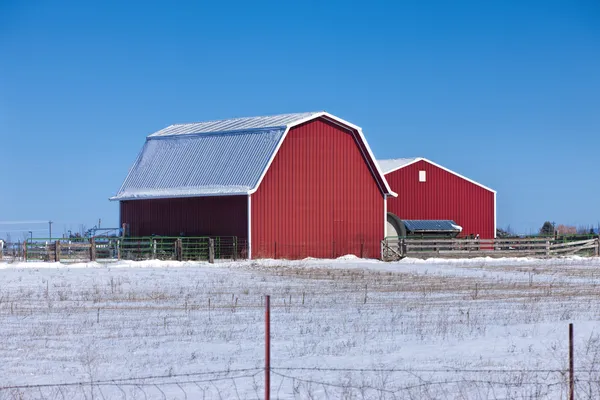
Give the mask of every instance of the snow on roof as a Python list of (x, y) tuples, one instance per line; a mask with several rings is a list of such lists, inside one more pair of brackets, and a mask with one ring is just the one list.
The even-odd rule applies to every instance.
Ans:
[(286, 133), (290, 128), (315, 118), (322, 117), (346, 126), (357, 131), (366, 149), (374, 168), (373, 173), (381, 182), (382, 193), (396, 195), (390, 189), (373, 156), (360, 128), (325, 112), (310, 112), (262, 117), (253, 117), (185, 124), (172, 125), (148, 136), (143, 148), (118, 192), (111, 200), (126, 200), (158, 198), (208, 196), (215, 195), (248, 195), (256, 190), (274, 157)]

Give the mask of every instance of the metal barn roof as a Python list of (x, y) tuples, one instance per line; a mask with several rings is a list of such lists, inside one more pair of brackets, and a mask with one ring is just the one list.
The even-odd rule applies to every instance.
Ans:
[(221, 194), (247, 194), (256, 184), (286, 129), (268, 129), (243, 132), (213, 134), (193, 136), (174, 136), (147, 140), (139, 156), (118, 193), (112, 200), (139, 199), (148, 198), (201, 196)]
[(357, 131), (376, 169), (375, 173), (382, 182), (382, 191), (387, 194), (394, 195), (380, 170), (364, 137), (360, 128), (325, 112), (310, 112), (261, 117), (237, 118), (217, 121), (172, 125), (148, 136), (143, 148), (118, 192), (111, 200), (124, 200), (221, 195), (246, 195), (254, 192), (265, 174), (288, 130), (292, 127), (319, 117), (325, 118), (347, 126)]
[(395, 159), (391, 159), (377, 160), (382, 171), (385, 174), (398, 169), (402, 167), (410, 164), (419, 159), (417, 158), (399, 158)]
[(414, 232), (428, 232), (449, 231), (458, 232), (462, 231), (462, 227), (457, 224), (451, 220), (402, 220), (402, 221), (408, 230)]
[(237, 118), (194, 123), (178, 124), (172, 125), (157, 132), (150, 135), (149, 137), (191, 134), (212, 133), (217, 133), (237, 131), (246, 131), (258, 129), (273, 128), (284, 128), (288, 125), (297, 121), (306, 119), (318, 114), (318, 112), (307, 112), (305, 113), (298, 113), (277, 115), (273, 116), (251, 117)]

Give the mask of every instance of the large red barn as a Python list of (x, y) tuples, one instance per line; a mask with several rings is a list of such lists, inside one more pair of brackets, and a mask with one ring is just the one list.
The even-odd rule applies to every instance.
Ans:
[(325, 112), (264, 116), (170, 126), (149, 136), (142, 150), (119, 191), (112, 199), (120, 201), (120, 221), (128, 226), (130, 236), (168, 235), (173, 236), (234, 236), (248, 242), (248, 258), (275, 258), (334, 257), (347, 254), (376, 258), (380, 256), (380, 241), (384, 237), (386, 220), (385, 199), (393, 195), (359, 127)]
[(402, 220), (452, 220), (462, 227), (462, 231), (459, 236), (478, 235), (483, 239), (491, 239), (496, 237), (496, 192), (481, 184), (424, 158), (404, 158), (400, 159), (379, 160), (379, 164), (392, 190), (398, 193), (398, 197), (387, 199), (387, 211)]

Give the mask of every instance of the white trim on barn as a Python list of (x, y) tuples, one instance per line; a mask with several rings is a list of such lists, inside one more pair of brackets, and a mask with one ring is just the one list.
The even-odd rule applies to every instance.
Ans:
[(384, 220), (384, 227), (383, 238), (386, 238), (387, 234), (387, 195), (384, 195), (384, 216), (383, 214)]
[(251, 224), (252, 220), (251, 215), (252, 215), (251, 208), (251, 196), (250, 193), (247, 197), (248, 201), (247, 200), (248, 208), (247, 212), (248, 216), (248, 224), (247, 251), (248, 259), (251, 260), (252, 258), (251, 235), (252, 231), (251, 233), (252, 226)]
[[(362, 156), (369, 157), (376, 169), (375, 172), (370, 164), (369, 167), (372, 174), (380, 177), (384, 187), (380, 188), (384, 195), (388, 194), (394, 197), (398, 197), (398, 194), (392, 191), (385, 177), (366, 140), (361, 128), (340, 118), (326, 112), (319, 112), (309, 116), (287, 124), (286, 128), (278, 144), (270, 158), (257, 183), (254, 188), (249, 191), (250, 194), (255, 193), (260, 185), (276, 156), (282, 144), (286, 138), (291, 128), (316, 119), (319, 118), (324, 118), (343, 127), (348, 128), (357, 132), (362, 143), (368, 154)], [(379, 181), (377, 186), (380, 186)]]
[(497, 222), (496, 203), (497, 194), (494, 190), (494, 201), (493, 199), (494, 205), (493, 204), (494, 213), (494, 238), (497, 238)]

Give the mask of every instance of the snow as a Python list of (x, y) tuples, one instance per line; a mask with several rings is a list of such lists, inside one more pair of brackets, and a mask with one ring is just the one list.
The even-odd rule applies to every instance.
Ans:
[(92, 382), (96, 384), (36, 388), (0, 389), (0, 398), (57, 398), (103, 398), (262, 398), (264, 355), (264, 294), (271, 295), (272, 398), (558, 398), (566, 392), (564, 373), (567, 362), (567, 323), (575, 324), (576, 367), (579, 379), (578, 392), (584, 398), (598, 398), (598, 376), (600, 341), (598, 334), (600, 271), (600, 259), (573, 257), (552, 259), (506, 258), (404, 260), (390, 263), (345, 256), (336, 259), (272, 260), (209, 263), (160, 261), (65, 264), (55, 263), (0, 263), (0, 374), (3, 386)]

